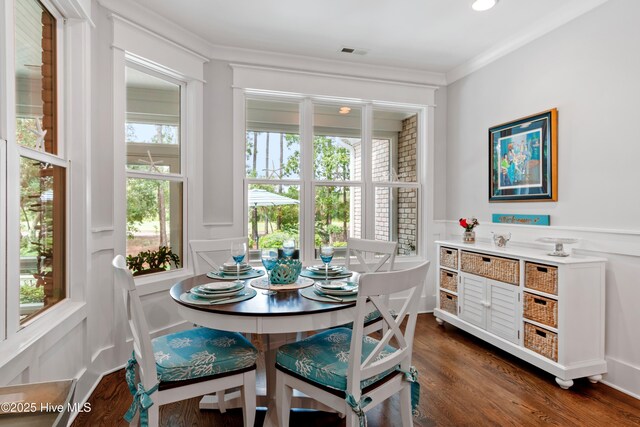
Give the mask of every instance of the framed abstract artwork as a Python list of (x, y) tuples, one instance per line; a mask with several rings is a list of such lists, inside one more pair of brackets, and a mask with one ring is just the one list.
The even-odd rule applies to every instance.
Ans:
[(552, 109), (547, 111), (489, 128), (489, 202), (540, 201), (557, 201), (557, 109)]

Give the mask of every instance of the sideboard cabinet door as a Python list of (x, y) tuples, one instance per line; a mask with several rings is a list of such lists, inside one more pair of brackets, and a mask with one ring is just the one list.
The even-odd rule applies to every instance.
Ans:
[(475, 276), (470, 276), (461, 273), (461, 289), (459, 292), (459, 298), (460, 310), (459, 317), (466, 321), (484, 329), (486, 328), (486, 308), (488, 304), (486, 290), (486, 279)]
[(519, 343), (519, 337), (518, 332), (520, 323), (519, 302), (518, 296), (520, 287), (491, 280), (488, 280), (487, 286), (488, 300), (490, 304), (487, 313), (487, 331), (491, 332), (507, 340), (515, 343)]

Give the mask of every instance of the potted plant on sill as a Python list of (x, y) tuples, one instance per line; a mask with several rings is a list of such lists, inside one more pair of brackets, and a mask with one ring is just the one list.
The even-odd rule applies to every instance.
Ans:
[(178, 255), (172, 252), (170, 248), (166, 246), (162, 246), (156, 251), (143, 251), (135, 255), (128, 255), (126, 259), (128, 268), (132, 271), (133, 276), (155, 273), (165, 271), (173, 264), (178, 268), (180, 265), (180, 259)]

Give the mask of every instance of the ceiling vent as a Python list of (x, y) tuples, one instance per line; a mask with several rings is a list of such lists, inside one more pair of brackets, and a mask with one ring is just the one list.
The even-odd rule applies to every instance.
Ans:
[(367, 49), (348, 47), (344, 46), (338, 51), (341, 53), (348, 54), (361, 55), (365, 55), (369, 52), (368, 51)]

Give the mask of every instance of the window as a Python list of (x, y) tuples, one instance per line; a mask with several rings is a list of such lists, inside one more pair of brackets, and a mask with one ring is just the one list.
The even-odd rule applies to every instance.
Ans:
[(398, 256), (416, 255), (418, 250), (419, 200), (420, 186), (418, 179), (418, 109), (388, 108), (370, 103), (359, 103), (335, 100), (319, 101), (309, 98), (278, 97), (273, 95), (263, 97), (257, 94), (248, 94), (246, 102), (246, 179), (248, 190), (248, 232), (252, 249), (274, 245), (280, 246), (285, 238), (295, 238), (306, 252), (305, 260), (318, 259), (316, 250), (322, 242), (330, 242), (337, 248), (335, 258), (344, 257), (348, 237), (398, 241)]
[[(29, 320), (67, 297), (66, 272), (66, 188), (67, 163), (65, 159), (64, 142), (59, 131), (57, 70), (59, 61), (57, 49), (58, 21), (41, 3), (35, 0), (15, 1), (15, 136), (8, 143), (7, 162), (17, 168), (19, 179), (18, 189), (8, 188), (9, 203), (18, 203), (17, 215), (8, 214), (9, 228), (14, 221), (19, 224), (19, 273), (16, 277), (19, 281), (19, 309), (17, 314), (19, 325), (23, 325)], [(14, 319), (8, 319), (9, 330), (13, 327)], [(8, 251), (12, 250), (12, 242), (8, 242)], [(9, 301), (14, 300), (9, 291)]]
[(136, 274), (161, 271), (181, 267), (183, 259), (183, 195), (185, 178), (182, 163), (182, 83), (134, 64), (129, 64), (126, 69), (126, 171), (127, 218), (126, 223), (127, 244), (126, 252), (131, 258), (130, 266)]

